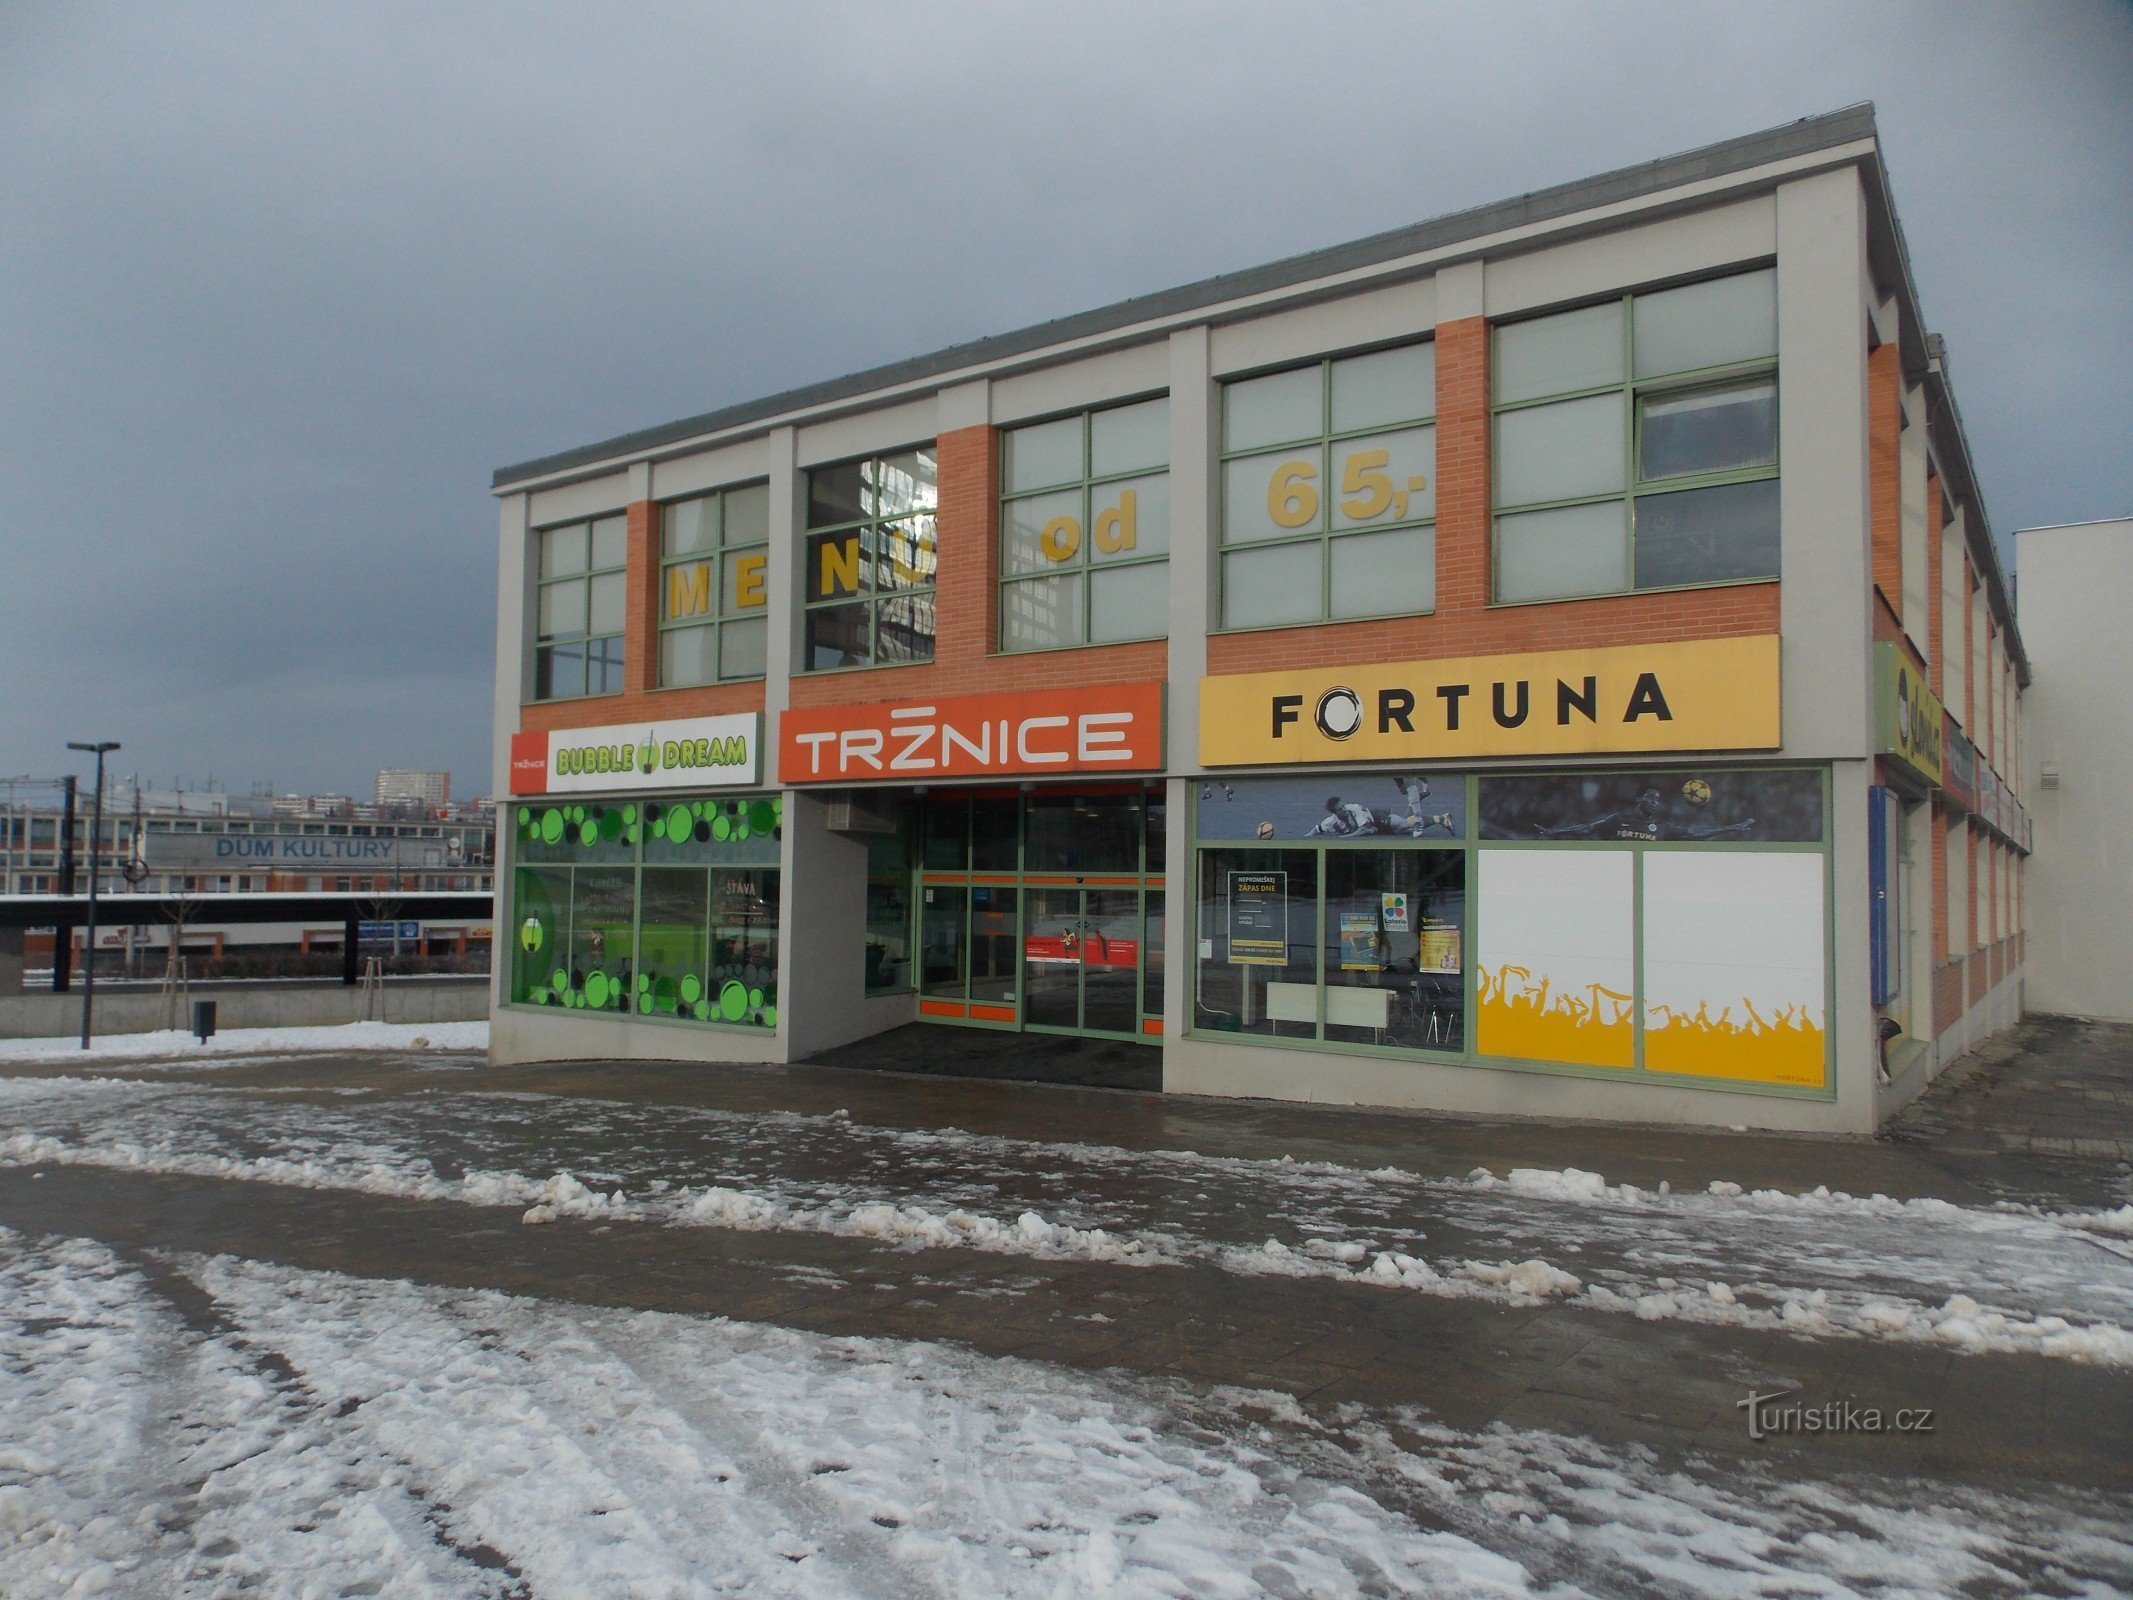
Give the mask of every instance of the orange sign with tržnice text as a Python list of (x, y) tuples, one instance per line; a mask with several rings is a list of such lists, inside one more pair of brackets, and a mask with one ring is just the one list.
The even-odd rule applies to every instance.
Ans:
[(1039, 776), (1160, 770), (1163, 763), (1163, 684), (1148, 683), (953, 697), (917, 702), (788, 709), (779, 718), (779, 781), (788, 785), (934, 779), (949, 777)]

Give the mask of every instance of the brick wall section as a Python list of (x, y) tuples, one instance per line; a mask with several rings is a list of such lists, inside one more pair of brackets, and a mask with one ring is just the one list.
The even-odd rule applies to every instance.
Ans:
[(627, 694), (645, 694), (658, 687), (659, 555), (658, 506), (648, 500), (630, 502), (626, 508), (627, 557), (624, 682)]
[(1902, 602), (1902, 570), (1900, 492), (1901, 379), (1897, 345), (1886, 342), (1870, 353), (1868, 371), (1871, 561), (1873, 581), (1899, 615)]
[(1973, 952), (1967, 962), (1969, 1004), (1974, 1005), (1984, 999), (1992, 985), (1989, 953), (1982, 948)]
[(1948, 846), (1952, 818), (1945, 808), (1937, 802), (1933, 806), (1930, 834), (1932, 889), (1932, 951), (1936, 967), (1947, 961), (1949, 954), (1947, 931), (1948, 923)]
[(1960, 960), (1936, 968), (1933, 981), (1933, 1027), (1936, 1036), (1946, 1033), (1960, 1022), (1967, 1008), (1965, 990), (1965, 967)]
[(1162, 679), (1168, 670), (1166, 640), (1009, 655), (997, 655), (999, 494), (997, 430), (983, 425), (945, 432), (937, 442), (938, 506), (935, 658), (933, 663), (793, 677), (789, 696), (794, 707), (922, 700), (956, 695)]
[(1927, 619), (1927, 651), (1929, 658), (1929, 685), (1936, 695), (1945, 697), (1943, 673), (1944, 584), (1942, 580), (1942, 500), (1938, 479), (1929, 467), (1926, 482), (1926, 521), (1928, 530)]
[(1975, 830), (1970, 830), (1967, 835), (1968, 860), (1966, 917), (1967, 931), (1966, 949), (1975, 952), (1980, 946), (1979, 896), (1983, 870), (1981, 842)]
[(1963, 603), (1962, 647), (1965, 653), (1965, 701), (1958, 713), (1967, 736), (1975, 743), (1977, 731), (1975, 716), (1978, 695), (1977, 674), (1974, 668), (1973, 612), (1972, 597), (1975, 585), (1975, 577), (1971, 559), (1966, 548), (1961, 557), (1963, 570), (1961, 590)]
[(1667, 641), (1769, 634), (1780, 628), (1779, 587), (1775, 582), (1645, 595), (1626, 595), (1502, 607), (1490, 606), (1491, 488), (1487, 326), (1481, 317), (1440, 324), (1437, 333), (1438, 434), (1437, 605), (1433, 614), (1212, 636), (1208, 642), (1208, 671), (1221, 674)]

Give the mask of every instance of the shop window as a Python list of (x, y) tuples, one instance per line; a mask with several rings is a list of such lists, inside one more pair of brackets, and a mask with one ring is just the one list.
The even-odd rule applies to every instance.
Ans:
[(1497, 327), (1494, 337), (1495, 599), (1528, 601), (1779, 576), (1779, 519), (1775, 280), (1767, 268)]
[(1002, 437), (1000, 642), (1006, 652), (1165, 637), (1168, 631), (1167, 563), (1170, 541), (1168, 400), (1161, 398), (1007, 430)]
[(766, 1028), (777, 1026), (777, 949), (781, 911), (778, 861), (783, 802), (771, 795), (709, 799), (513, 806), (519, 867), (513, 876), (509, 920), (518, 940), (509, 993), (513, 1003)]
[(1321, 620), (1428, 612), (1434, 607), (1436, 478), (1434, 344), (1425, 341), (1233, 382), (1224, 386), (1221, 483), (1221, 627), (1233, 629), (1313, 623)]
[(894, 808), (894, 831), (866, 835), (868, 862), (866, 926), (865, 987), (868, 993), (908, 991), (914, 984), (911, 956), (913, 921), (911, 893), (913, 883), (915, 814), (907, 805)]
[(1329, 1040), (1457, 1052), (1464, 1048), (1465, 856), (1462, 850), (1328, 848), (1324, 861), (1323, 966), (1326, 987), (1323, 1037)]
[(664, 505), (661, 511), (660, 628), (660, 683), (670, 687), (761, 677), (765, 671), (768, 488), (766, 484), (753, 484)]
[(626, 541), (624, 517), (613, 516), (540, 530), (536, 535), (537, 579), (534, 699), (547, 700), (620, 693), (623, 687)]
[(1082, 794), (1040, 791), (1027, 797), (1025, 870), (1032, 872), (1092, 872), (1139, 873), (1142, 828), (1141, 803), (1139, 794)]
[(1200, 946), (1196, 977), (1195, 1025), (1213, 1031), (1301, 1039), (1316, 1037), (1318, 1010), (1318, 851), (1311, 850), (1226, 849), (1205, 849), (1199, 853), (1196, 896)]
[(937, 554), (935, 453), (929, 448), (809, 469), (803, 581), (806, 671), (930, 662), (934, 653)]

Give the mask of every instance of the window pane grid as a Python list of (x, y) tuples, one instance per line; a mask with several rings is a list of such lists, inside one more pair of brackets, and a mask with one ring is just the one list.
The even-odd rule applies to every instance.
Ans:
[(535, 540), (537, 579), (533, 700), (571, 699), (622, 692), (624, 637), (612, 624), (595, 634), (595, 611), (612, 614), (615, 586), (622, 582), (626, 559), (621, 517), (609, 516), (537, 530)]
[[(1495, 600), (1509, 602), (1755, 581), (1778, 577), (1776, 494), (1726, 500), (1717, 491), (1775, 481), (1779, 475), (1773, 271), (1765, 269), (1668, 290), (1623, 294), (1620, 304), (1620, 381), (1532, 393), (1491, 405), (1495, 424), (1493, 577)], [(1612, 395), (1622, 408), (1619, 483), (1581, 493), (1519, 493), (1523, 464), (1505, 442), (1504, 420)], [(1557, 583), (1546, 581), (1527, 537), (1539, 534), (1543, 515), (1612, 504), (1624, 506), (1622, 562), (1594, 565), (1589, 554)], [(1719, 400), (1731, 391), (1738, 395), (1733, 416), (1707, 418), (1699, 437), (1693, 419), (1669, 441), (1674, 458), (1645, 473), (1652, 458), (1648, 409), (1672, 402), (1677, 413), (1702, 393)], [(1711, 508), (1710, 530), (1699, 540), (1683, 540), (1679, 526), (1668, 529), (1675, 559), (1651, 560), (1637, 548), (1643, 507), (1675, 524), (1692, 517), (1699, 504)], [(1663, 318), (1645, 316), (1669, 349), (1724, 354), (1728, 359), (1675, 368), (1638, 355), (1639, 309), (1662, 299), (1669, 304)], [(1715, 330), (1680, 321), (1691, 299), (1736, 314), (1760, 294), (1774, 308), (1746, 333), (1722, 324)], [(1587, 316), (1600, 308), (1590, 307), (1497, 328), (1495, 356), (1500, 372), (1505, 338), (1512, 330)], [(1726, 510), (1736, 519), (1734, 548), (1723, 548)], [(1736, 463), (1696, 467), (1698, 452), (1717, 461), (1731, 453)], [(1660, 497), (1710, 492), (1703, 501), (1660, 501)], [(1560, 471), (1560, 456), (1541, 458)]]
[(1146, 411), (1143, 421), (1167, 429), (1167, 396), (1005, 430), (1002, 439), (1002, 484), (1013, 481), (1024, 440), (1033, 441), (1064, 459), (1062, 424), (1077, 423), (1081, 476), (1051, 482), (1024, 481), (1002, 491), (999, 639), (1003, 654), (1163, 637), (1167, 630), (1167, 603), (1150, 608), (1145, 594), (1129, 597), (1102, 580), (1105, 574), (1139, 568), (1167, 567), (1169, 556), (1167, 439), (1129, 466), (1100, 471), (1100, 430)]
[[(1429, 572), (1391, 571), (1389, 585), (1361, 585), (1347, 568), (1363, 547), (1347, 542), (1374, 535), (1430, 533), (1435, 523), (1434, 342), (1425, 340), (1357, 356), (1328, 358), (1317, 363), (1318, 429), (1281, 442), (1247, 432), (1239, 439), (1233, 400), (1243, 386), (1288, 378), (1282, 372), (1225, 384), (1220, 478), (1222, 571), (1220, 629), (1227, 631), (1379, 615), (1427, 613), (1434, 606), (1434, 539), (1429, 538)], [(1415, 361), (1414, 389), (1429, 388), (1426, 405), (1384, 407), (1382, 415), (1353, 426), (1336, 426), (1341, 404), (1336, 378), (1407, 358)], [(1310, 583), (1296, 563), (1297, 546), (1317, 545), (1317, 598), (1273, 591), (1295, 578)], [(1393, 459), (1398, 452), (1419, 452), (1428, 462), (1423, 471)], [(1258, 460), (1272, 464), (1261, 489)], [(1266, 559), (1247, 561), (1246, 552), (1269, 552)]]
[(757, 502), (767, 497), (767, 484), (760, 480), (661, 506), (661, 564), (659, 577), (660, 685), (680, 686), (763, 677), (764, 668), (746, 644), (763, 626), (768, 549)]
[(808, 515), (802, 546), (804, 673), (913, 664), (934, 659), (934, 591), (937, 578), (937, 466), (931, 446), (808, 470)]

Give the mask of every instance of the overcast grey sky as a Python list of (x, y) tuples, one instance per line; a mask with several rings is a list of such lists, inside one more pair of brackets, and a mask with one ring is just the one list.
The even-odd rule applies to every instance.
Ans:
[(2133, 513), (2133, 19), (2124, 0), (2027, 4), (1131, 5), (57, 5), (0, 0), (0, 776), (61, 771), (66, 739), (121, 738), (121, 772), (364, 793), (379, 765), (450, 766), (458, 794), (486, 792), (496, 517), (485, 487), (493, 466), (1872, 98), (1929, 323), (1943, 334), (1995, 528)]

